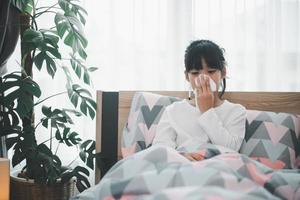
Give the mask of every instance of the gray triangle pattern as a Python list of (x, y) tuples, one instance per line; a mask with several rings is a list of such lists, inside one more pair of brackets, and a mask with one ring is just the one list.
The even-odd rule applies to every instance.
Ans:
[(291, 130), (295, 131), (295, 126), (293, 118), (290, 116), (286, 117), (286, 118), (281, 124), (289, 128), (289, 129), (293, 129)]
[(283, 123), (282, 122), (289, 116), (289, 114), (285, 113), (280, 112), (282, 113), (271, 112), (267, 112), (267, 113), (271, 118), (274, 123), (279, 125)]
[(130, 182), (130, 180), (118, 180), (120, 181), (113, 182), (111, 183), (110, 188), (111, 191), (114, 197), (114, 198), (119, 199), (122, 195), (122, 194), (124, 191), (126, 187)]
[(295, 148), (294, 145), (294, 143), (291, 135), (291, 133), (292, 135), (291, 130), (288, 130), (282, 138), (281, 138), (279, 142), (293, 149)]
[(139, 176), (132, 178), (130, 182), (124, 187), (124, 193), (126, 194), (131, 193), (138, 190), (141, 194), (147, 194), (151, 193), (151, 190), (147, 187), (151, 187), (151, 185), (149, 185), (145, 182), (145, 178), (147, 178), (142, 176)]
[(154, 121), (157, 117), (161, 111), (163, 106), (159, 105), (154, 105), (152, 109), (150, 110), (148, 106), (147, 107), (146, 105), (141, 107), (141, 111), (143, 115), (144, 121), (145, 122), (148, 129), (150, 129), (150, 128)]
[(242, 153), (246, 155), (251, 155), (251, 153), (257, 145), (260, 140), (258, 139), (254, 139), (254, 138), (250, 140), (247, 141), (249, 142), (245, 142), (245, 140), (244, 140), (242, 145), (241, 146), (240, 153)]
[(257, 129), (256, 131), (252, 136), (252, 138), (260, 139), (264, 139), (269, 140), (271, 139), (269, 136), (268, 132), (263, 122)]
[(262, 142), (263, 141), (259, 141), (259, 142), (252, 152), (251, 151), (250, 156), (259, 157), (268, 157), (268, 154)]
[(266, 113), (268, 112), (261, 112), (255, 119), (255, 120), (260, 121), (265, 121), (272, 122), (272, 118)]
[(173, 179), (173, 183), (172, 186), (175, 187), (181, 186), (184, 185), (184, 181), (185, 183), (183, 176), (182, 178), (182, 173), (177, 173)]
[(249, 172), (247, 168), (247, 165), (244, 165), (237, 170), (237, 171), (241, 176), (242, 177), (246, 176), (249, 177), (250, 177)]
[(277, 160), (284, 151), (284, 150), (288, 148), (284, 145), (280, 143), (276, 144), (276, 146), (274, 146), (272, 142), (269, 140), (262, 140), (262, 142), (267, 153), (265, 156), (265, 157), (270, 158), (274, 163)]
[(288, 148), (286, 148), (278, 158), (278, 159), (283, 161), (287, 166), (283, 167), (286, 168), (291, 168), (291, 164), (290, 155)]
[(205, 185), (210, 186), (218, 186), (222, 188), (226, 187), (225, 186), (225, 182), (224, 178), (220, 179), (219, 177), (221, 176), (219, 172), (218, 174), (217, 174), (210, 179), (208, 179), (206, 183), (205, 184)]

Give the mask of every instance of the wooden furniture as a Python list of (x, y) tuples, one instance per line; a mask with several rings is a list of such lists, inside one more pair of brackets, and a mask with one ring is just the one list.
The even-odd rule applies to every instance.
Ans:
[[(97, 103), (96, 128), (96, 152), (101, 152), (103, 158), (109, 161), (104, 171), (106, 171), (116, 162), (121, 158), (121, 142), (122, 130), (126, 123), (130, 109), (132, 99), (136, 91), (129, 91), (111, 92), (97, 91)], [(300, 92), (226, 92), (223, 97), (223, 98), (235, 103), (239, 103), (243, 105), (248, 109), (267, 111), (293, 113), (300, 114)], [(187, 98), (188, 95), (186, 91), (151, 91), (151, 92), (164, 95), (183, 98)], [(96, 175), (95, 182), (98, 183), (100, 179), (100, 172), (97, 166), (96, 169)]]

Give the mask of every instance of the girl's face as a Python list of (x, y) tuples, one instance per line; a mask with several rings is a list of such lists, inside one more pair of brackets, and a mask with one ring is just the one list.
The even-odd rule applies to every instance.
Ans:
[(200, 74), (203, 74), (209, 76), (215, 83), (217, 87), (217, 91), (219, 91), (219, 87), (221, 80), (225, 77), (226, 73), (226, 69), (224, 66), (224, 70), (221, 72), (220, 70), (213, 68), (209, 68), (206, 63), (202, 61), (202, 63), (203, 69), (199, 70), (194, 69), (188, 72), (185, 72), (186, 77), (187, 81), (189, 81), (190, 82), (193, 89), (193, 90), (196, 88), (195, 79), (199, 77)]

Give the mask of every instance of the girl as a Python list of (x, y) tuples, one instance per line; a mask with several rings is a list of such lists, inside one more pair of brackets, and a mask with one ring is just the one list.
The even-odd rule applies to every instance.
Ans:
[[(245, 135), (246, 110), (242, 105), (233, 103), (222, 99), (226, 86), (226, 72), (225, 61), (222, 49), (216, 44), (208, 40), (198, 40), (192, 42), (187, 48), (185, 52), (185, 77), (193, 89), (194, 97), (174, 103), (167, 107), (164, 112), (157, 127), (156, 134), (153, 141), (153, 145), (163, 145), (175, 148), (179, 148), (191, 144), (196, 144), (210, 143), (224, 146), (237, 151), (239, 150)], [(203, 157), (196, 153), (185, 153), (184, 156), (190, 160), (194, 161), (203, 159)], [(223, 90), (219, 93), (219, 87)]]

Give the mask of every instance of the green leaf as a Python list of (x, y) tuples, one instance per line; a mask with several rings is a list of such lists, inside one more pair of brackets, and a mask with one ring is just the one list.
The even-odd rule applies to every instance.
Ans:
[(43, 119), (42, 125), (46, 128), (48, 128), (48, 120), (46, 118), (44, 121)]
[[(75, 15), (67, 11), (64, 15), (60, 13), (57, 13), (55, 17), (55, 22), (58, 34), (62, 40), (64, 37), (64, 43), (72, 48), (74, 54), (80, 51), (84, 51), (86, 47), (88, 42), (84, 35), (83, 30), (82, 24), (80, 22), (75, 16)], [(84, 59), (86, 59), (86, 55), (85, 57), (83, 53), (79, 55)]]
[(94, 169), (94, 160), (96, 156), (94, 152), (95, 152), (95, 141), (91, 140), (88, 140), (84, 142), (80, 145), (80, 158), (82, 155), (82, 161), (86, 163), (86, 165), (92, 169)]
[(78, 98), (82, 99), (81, 100), (80, 107), (81, 112), (87, 116), (89, 115), (92, 119), (94, 119), (97, 107), (97, 105), (95, 101), (88, 97), (86, 95), (91, 96), (90, 92), (80, 87), (80, 85), (75, 84), (70, 87), (69, 85), (68, 88), (68, 95), (72, 103), (75, 107), (76, 108), (78, 104)]
[(93, 140), (87, 140), (81, 144), (80, 147), (82, 149), (86, 149), (89, 144), (90, 146), (93, 142)]
[(80, 137), (79, 139), (79, 134), (75, 132), (70, 132), (70, 128), (65, 128), (63, 132), (63, 136), (62, 138), (59, 132), (55, 133), (59, 135), (55, 136), (57, 137), (55, 138), (59, 140), (59, 142), (64, 143), (68, 146), (72, 146), (78, 144), (79, 144), (80, 141), (82, 141)]
[(47, 155), (48, 156), (52, 157), (53, 156), (52, 151), (46, 146), (48, 145), (46, 145), (42, 143), (43, 144), (38, 145), (37, 150), (42, 153)]
[(22, 40), (23, 48), (22, 48), (25, 54), (29, 54), (31, 51), (36, 50), (40, 52), (33, 58), (33, 59), (36, 66), (40, 71), (42, 67), (44, 62), (46, 62), (47, 70), (48, 74), (54, 77), (56, 70), (56, 65), (54, 59), (53, 60), (52, 55), (54, 58), (61, 59), (61, 55), (58, 50), (58, 46), (59, 38), (56, 32), (52, 30), (47, 30), (43, 29), (39, 30), (28, 29), (24, 32)]
[(82, 161), (85, 162), (86, 162), (86, 153), (84, 152), (80, 152), (79, 155)]
[(51, 110), (51, 107), (42, 106), (42, 112), (45, 116), (43, 119), (43, 123), (42, 123), (47, 129), (48, 123), (48, 122), (50, 119), (51, 127), (55, 128), (60, 127), (66, 127), (65, 123), (73, 124), (73, 122), (70, 116), (63, 110), (57, 109)]
[(6, 75), (2, 78), (3, 82), (0, 85), (0, 93), (4, 93), (5, 96), (0, 97), (0, 106), (3, 106), (5, 111), (3, 114), (3, 121), (5, 121), (4, 127), (0, 124), (1, 130), (15, 127), (19, 122), (19, 117), (22, 118), (26, 116), (33, 107), (33, 101), (32, 96), (40, 97), (41, 91), (38, 84), (29, 77), (22, 77), (20, 73), (12, 73)]
[(12, 159), (12, 166), (14, 167), (20, 163), (25, 159), (25, 155), (24, 154), (21, 150), (20, 148), (15, 148), (15, 149)]
[(63, 111), (72, 113), (79, 117), (80, 116), (81, 116), (83, 115), (79, 112), (73, 109), (63, 109)]
[(53, 59), (49, 56), (45, 56), (46, 63), (47, 69), (48, 74), (51, 75), (52, 79), (53, 78), (56, 72), (56, 65)]
[(23, 13), (27, 13), (31, 14), (33, 9), (34, 1), (32, 0), (12, 0), (11, 2), (13, 6), (14, 6), (18, 9)]
[(86, 72), (84, 72), (84, 82), (89, 85), (90, 85), (90, 77), (88, 73)]
[(89, 176), (89, 171), (86, 169), (80, 166), (78, 166), (73, 169), (73, 170), (65, 172), (62, 175), (62, 182), (64, 183), (69, 181), (72, 177), (76, 177), (77, 181), (76, 182), (76, 186), (79, 191), (80, 193), (89, 187), (90, 187), (90, 184), (87, 177)]
[(47, 115), (47, 117), (51, 115), (51, 107), (48, 107), (44, 105), (42, 107), (42, 112), (46, 117)]
[(70, 99), (72, 103), (75, 107), (76, 108), (78, 104), (78, 102), (79, 94), (78, 96), (75, 92), (74, 94), (72, 94)]
[(67, 13), (72, 12), (79, 17), (80, 21), (84, 24), (85, 24), (86, 20), (85, 21), (84, 15), (87, 15), (87, 13), (85, 9), (80, 6), (76, 4), (72, 3), (72, 1), (68, 0), (59, 0), (58, 2), (60, 7)]
[(62, 137), (61, 137), (59, 129), (57, 129), (55, 135), (56, 139), (59, 141), (63, 140), (62, 139)]
[(93, 72), (99, 69), (96, 67), (91, 67), (87, 69), (89, 70), (87, 71)]
[(94, 156), (88, 156), (87, 159), (86, 163), (89, 168), (94, 169)]
[(18, 141), (18, 137), (9, 137), (11, 138), (7, 138), (6, 141), (6, 146), (8, 150), (12, 148), (16, 143)]
[(85, 100), (83, 99), (81, 103), (80, 108), (81, 112), (85, 114), (86, 116), (87, 114), (87, 108), (88, 106)]
[(98, 68), (92, 68), (94, 67), (88, 68), (85, 64), (84, 65), (82, 60), (78, 59), (73, 55), (71, 55), (70, 63), (71, 63), (72, 68), (79, 79), (81, 79), (83, 73), (83, 77), (84, 83), (85, 83), (89, 85), (91, 84), (90, 76), (89, 73), (97, 69)]

